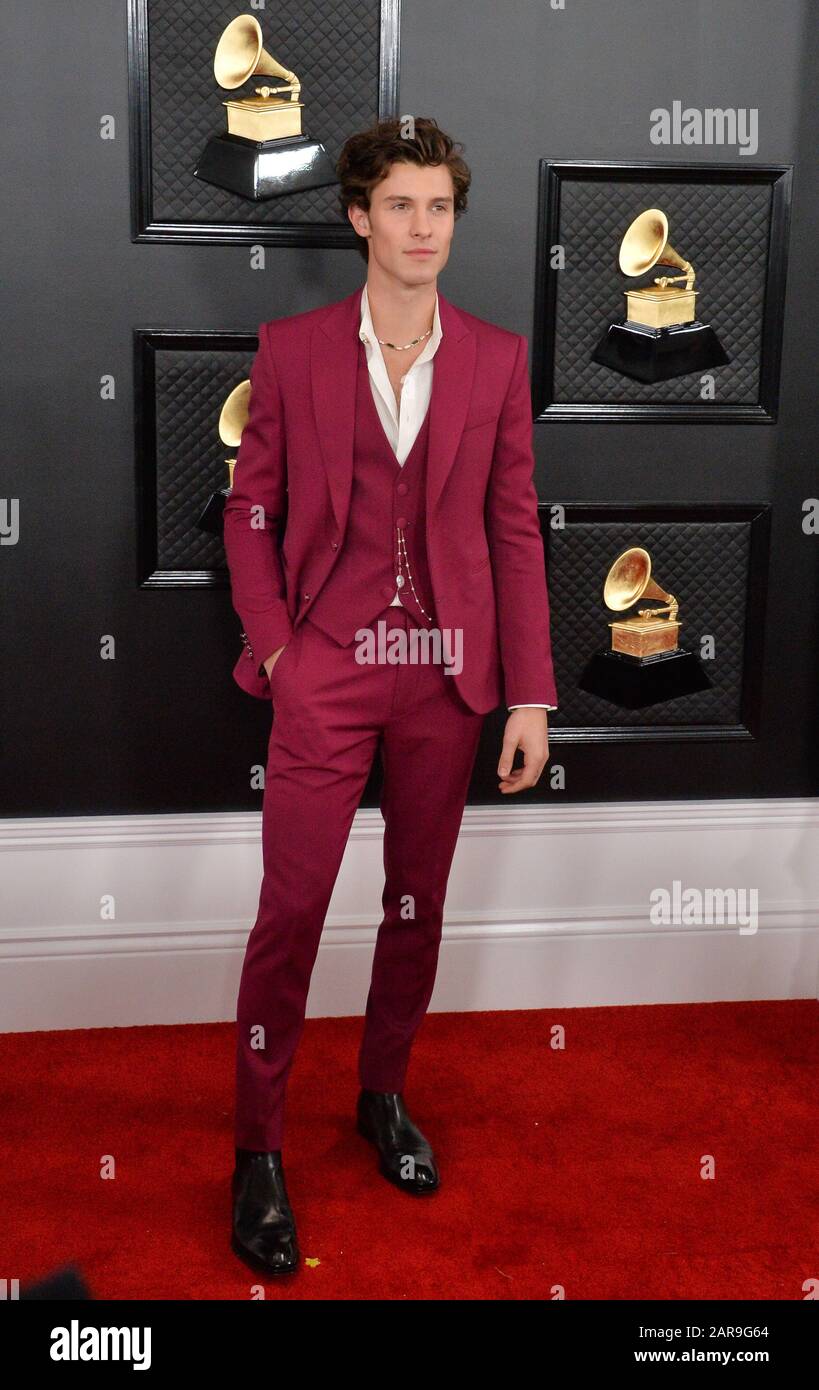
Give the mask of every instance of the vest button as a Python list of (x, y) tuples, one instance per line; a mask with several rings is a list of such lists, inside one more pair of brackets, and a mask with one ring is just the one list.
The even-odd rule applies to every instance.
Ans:
[(390, 586), (386, 585), (382, 587), (382, 594), (385, 599), (390, 599), (394, 596), (395, 588)]
[(403, 516), (399, 516), (396, 521), (397, 526), (403, 530), (407, 525), (407, 518)]
[(405, 495), (408, 490), (408, 486), (403, 482), (398, 482), (396, 491), (401, 495)]

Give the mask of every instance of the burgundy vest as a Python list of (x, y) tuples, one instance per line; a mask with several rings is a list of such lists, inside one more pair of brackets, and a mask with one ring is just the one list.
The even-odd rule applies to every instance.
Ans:
[[(389, 627), (393, 601), (398, 571), (398, 526), (402, 526), (412, 584), (403, 561), (404, 585), (398, 589), (401, 604), (420, 627), (436, 626), (427, 557), (425, 494), (429, 409), (403, 466), (398, 461), (385, 434), (373, 399), (364, 343), (359, 341), (353, 456), (353, 474), (348, 521), (343, 547), (331, 572), (309, 610), (309, 619), (342, 646), (351, 644), (359, 627), (373, 625), (380, 614)], [(420, 603), (430, 617), (424, 615), (413, 594), (413, 583)]]

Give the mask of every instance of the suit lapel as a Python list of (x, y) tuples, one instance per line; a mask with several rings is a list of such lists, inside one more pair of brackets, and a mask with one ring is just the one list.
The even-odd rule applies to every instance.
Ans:
[(430, 404), (429, 435), (426, 482), (426, 505), (428, 523), (433, 514), (453, 463), (463, 430), (472, 390), (476, 355), (476, 336), (454, 308), (439, 292), (439, 309), (443, 336), (433, 359), (433, 380)]
[[(353, 477), (353, 457), (361, 295), (361, 288), (331, 307), (326, 315), (315, 325), (311, 336), (310, 373), (314, 414), (336, 522), (341, 533), (345, 530)], [(455, 308), (438, 292), (442, 338), (433, 359), (433, 382), (429, 410), (429, 433), (426, 484), (427, 525), (432, 517), (455, 457), (467, 414), (475, 368), (476, 337)]]
[(314, 414), (336, 522), (341, 534), (345, 531), (353, 474), (354, 417), (358, 358), (361, 288), (332, 306), (312, 329), (310, 351), (310, 373)]

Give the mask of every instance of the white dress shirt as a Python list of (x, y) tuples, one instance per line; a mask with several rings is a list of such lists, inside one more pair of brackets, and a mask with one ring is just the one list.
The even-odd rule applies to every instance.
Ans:
[[(431, 397), (433, 370), (433, 358), (443, 336), (437, 294), (436, 298), (432, 331), (421, 352), (401, 379), (400, 405), (396, 400), (381, 349), (373, 326), (365, 283), (361, 299), (360, 336), (365, 345), (370, 383), (374, 403), (386, 436), (400, 465), (404, 464), (424, 420)], [(389, 606), (402, 606), (398, 589)], [(512, 709), (522, 707), (558, 708), (554, 705), (508, 706)]]

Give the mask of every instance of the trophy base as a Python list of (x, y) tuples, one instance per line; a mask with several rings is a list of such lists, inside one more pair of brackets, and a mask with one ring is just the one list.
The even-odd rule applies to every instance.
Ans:
[(626, 319), (611, 323), (596, 348), (591, 359), (637, 381), (650, 384), (689, 374), (698, 373), (730, 362), (713, 328), (698, 321), (659, 328), (652, 328)]
[(710, 688), (711, 684), (694, 652), (679, 648), (673, 652), (642, 658), (611, 651), (597, 652), (589, 663), (578, 684), (580, 689), (603, 698), (624, 708), (637, 709)]
[(215, 535), (222, 537), (224, 532), (224, 507), (231, 490), (228, 486), (213, 493), (206, 504), (196, 523), (197, 528)]
[(209, 139), (194, 172), (195, 177), (254, 201), (260, 201), (308, 189), (338, 183), (335, 168), (323, 145), (305, 135), (258, 142), (224, 132)]

